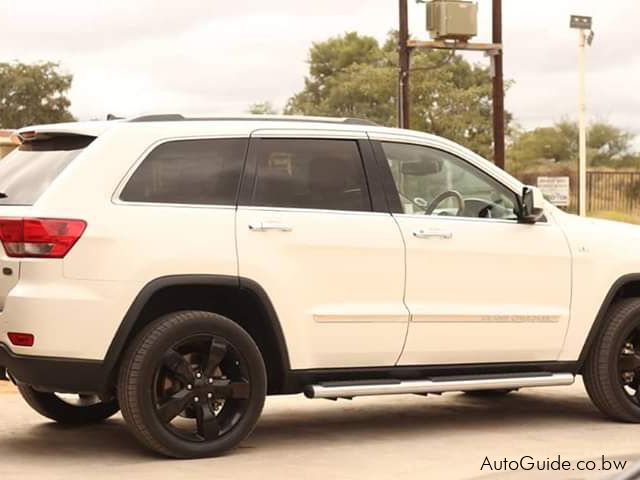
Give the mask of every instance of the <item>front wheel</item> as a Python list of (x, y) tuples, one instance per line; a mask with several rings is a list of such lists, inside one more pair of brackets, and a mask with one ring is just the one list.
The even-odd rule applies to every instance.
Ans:
[(118, 385), (118, 393), (123, 415), (133, 433), (143, 444), (161, 454), (176, 458), (198, 458), (218, 455), (236, 446), (251, 433), (262, 411), (266, 394), (266, 375), (264, 363), (257, 345), (246, 331), (229, 319), (209, 312), (195, 311), (182, 311), (160, 317), (141, 332), (130, 347), (122, 363)]
[(591, 349), (584, 367), (583, 378), (588, 395), (599, 410), (607, 416), (618, 421), (640, 423), (640, 299), (625, 299), (616, 304), (608, 314), (606, 327)]
[(18, 385), (18, 389), (24, 400), (37, 412), (43, 416), (62, 424), (73, 425), (82, 425), (100, 422), (116, 414), (119, 410), (118, 402), (114, 400), (103, 402), (95, 395), (73, 395), (59, 394), (39, 391), (28, 385)]

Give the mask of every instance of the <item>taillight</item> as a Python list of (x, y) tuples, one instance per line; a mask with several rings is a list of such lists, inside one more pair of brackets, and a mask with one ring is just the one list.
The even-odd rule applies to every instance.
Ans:
[(19, 333), (9, 332), (7, 335), (12, 344), (16, 346), (27, 347), (32, 347), (35, 342), (35, 338), (33, 334), (25, 333)]
[(27, 257), (50, 258), (62, 258), (67, 254), (85, 230), (86, 222), (82, 220), (34, 218), (0, 218), (0, 239), (8, 256), (23, 258)]

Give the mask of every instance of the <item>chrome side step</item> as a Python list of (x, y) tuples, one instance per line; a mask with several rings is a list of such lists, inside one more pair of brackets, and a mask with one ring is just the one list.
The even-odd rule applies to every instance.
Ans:
[(576, 377), (570, 373), (558, 373), (537, 372), (533, 373), (481, 375), (434, 377), (422, 380), (400, 380), (390, 379), (355, 381), (325, 382), (305, 387), (304, 392), (308, 398), (351, 398), (357, 396), (403, 394), (417, 394), (440, 393), (454, 391), (489, 390), (494, 389), (515, 389), (529, 387), (570, 385), (574, 383)]

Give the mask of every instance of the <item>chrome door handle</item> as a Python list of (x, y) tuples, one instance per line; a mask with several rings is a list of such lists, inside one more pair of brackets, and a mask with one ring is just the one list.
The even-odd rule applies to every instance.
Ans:
[(413, 236), (417, 238), (424, 239), (436, 239), (449, 240), (453, 238), (453, 233), (449, 231), (433, 230), (419, 230), (413, 232)]
[(262, 222), (255, 222), (248, 225), (249, 230), (258, 232), (273, 231), (277, 231), (288, 232), (292, 231), (292, 227), (286, 224), (278, 222), (273, 222), (266, 221)]

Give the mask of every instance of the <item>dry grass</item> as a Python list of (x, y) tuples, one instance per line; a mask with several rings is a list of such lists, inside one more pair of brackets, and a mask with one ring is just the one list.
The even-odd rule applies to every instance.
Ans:
[(621, 212), (611, 211), (600, 211), (596, 212), (589, 212), (589, 216), (592, 217), (628, 223), (640, 225), (640, 217), (633, 215)]

